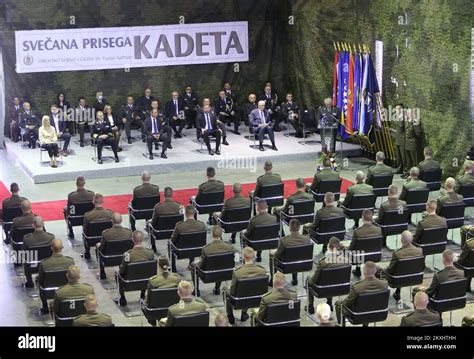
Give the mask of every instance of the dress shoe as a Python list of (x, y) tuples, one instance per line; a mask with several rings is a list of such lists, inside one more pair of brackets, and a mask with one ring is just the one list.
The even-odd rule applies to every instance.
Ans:
[(214, 151), (210, 150), (208, 151), (209, 153), (209, 155), (213, 156), (214, 155)]
[(97, 162), (99, 164), (103, 164), (103, 163), (102, 159), (98, 159)]
[(218, 295), (220, 294), (220, 289), (218, 288), (214, 288), (213, 290), (213, 294)]
[(228, 146), (229, 144), (225, 138), (224, 137), (222, 144)]
[(84, 142), (81, 141), (80, 143), (80, 147), (84, 147)]
[(177, 134), (178, 138), (182, 138), (182, 134), (180, 133)]
[(219, 150), (216, 150), (215, 153), (216, 155), (220, 155), (221, 154)]
[(118, 163), (119, 162), (119, 158), (117, 155), (115, 158), (115, 163)]
[(234, 134), (239, 135), (240, 135), (242, 134), (238, 131), (234, 131)]
[(277, 148), (274, 144), (272, 147), (272, 150), (277, 151), (279, 150)]
[(179, 138), (177, 133), (176, 135), (175, 133), (174, 138), (177, 139)]
[(169, 149), (173, 149), (173, 148), (171, 144), (168, 144), (167, 148)]
[(132, 144), (132, 139), (130, 138), (128, 138), (128, 144)]
[(248, 320), (249, 318), (249, 314), (246, 312), (242, 312), (241, 315), (241, 319), (240, 317), (241, 322), (244, 322)]
[(165, 153), (161, 153), (161, 158), (167, 159), (167, 154)]
[(122, 152), (123, 148), (122, 147), (118, 147), (118, 152)]
[(62, 156), (65, 157), (66, 157), (70, 154), (69, 153), (67, 150), (63, 150), (62, 152)]
[(308, 311), (309, 314), (314, 314), (315, 312), (314, 306), (310, 304), (304, 307), (305, 311)]
[(31, 281), (26, 281), (28, 282), (24, 283), (25, 288), (34, 288), (34, 283)]
[(265, 151), (264, 147), (262, 146), (264, 145), (260, 145), (259, 148), (260, 151)]
[(152, 154), (150, 154), (149, 157), (150, 160), (153, 160), (154, 159), (154, 155)]

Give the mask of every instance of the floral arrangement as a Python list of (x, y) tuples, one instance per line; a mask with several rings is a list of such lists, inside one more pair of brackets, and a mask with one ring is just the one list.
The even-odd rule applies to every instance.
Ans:
[(323, 169), (323, 163), (325, 159), (329, 159), (331, 163), (331, 168), (333, 171), (337, 171), (338, 166), (337, 164), (336, 157), (335, 153), (329, 152), (331, 151), (325, 152), (327, 151), (322, 151), (320, 156), (316, 170), (317, 173)]

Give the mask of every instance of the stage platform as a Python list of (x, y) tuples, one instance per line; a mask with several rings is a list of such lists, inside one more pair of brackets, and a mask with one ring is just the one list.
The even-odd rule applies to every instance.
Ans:
[[(94, 149), (90, 144), (89, 134), (86, 134), (86, 146), (82, 148), (76, 143), (78, 135), (71, 140), (73, 154), (67, 157), (63, 157), (63, 162), (58, 164), (58, 168), (50, 168), (49, 163), (49, 157), (45, 151), (42, 155), (44, 163), (40, 163), (40, 150), (26, 148), (19, 143), (14, 143), (6, 139), (6, 148), (9, 158), (17, 163), (34, 183), (48, 183), (73, 180), (79, 175), (83, 175), (87, 178), (107, 178), (139, 175), (143, 170), (147, 170), (151, 173), (176, 172), (182, 172), (202, 169), (211, 166), (218, 168), (248, 168), (253, 167), (260, 168), (266, 159), (270, 159), (276, 162), (285, 162), (307, 160), (316, 160), (320, 155), (321, 149), (320, 136), (315, 134), (307, 138), (305, 146), (302, 139), (291, 136), (287, 137), (285, 132), (275, 133), (276, 143), (279, 151), (272, 151), (267, 138), (264, 143), (266, 151), (262, 152), (253, 147), (254, 141), (248, 139), (248, 129), (241, 128), (242, 136), (237, 136), (229, 130), (227, 139), (230, 145), (221, 147), (221, 155), (209, 156), (204, 143), (202, 149), (196, 138), (196, 129), (184, 130), (185, 137), (172, 140), (173, 149), (167, 152), (168, 159), (162, 159), (156, 151), (154, 161), (144, 157), (147, 145), (140, 140), (138, 131), (133, 131), (134, 139), (132, 146), (122, 141), (123, 152), (119, 152), (120, 163), (114, 162), (110, 148), (104, 148), (102, 166), (93, 161)], [(342, 147), (343, 151), (343, 157), (357, 156), (361, 154), (360, 146), (344, 143)], [(340, 156), (341, 143), (337, 142), (336, 147), (338, 155)], [(211, 144), (214, 150), (215, 143), (211, 140)]]

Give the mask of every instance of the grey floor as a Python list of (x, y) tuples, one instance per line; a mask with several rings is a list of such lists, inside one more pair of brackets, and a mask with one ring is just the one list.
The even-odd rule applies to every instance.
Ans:
[[(3, 259), (0, 264), (0, 326), (43, 326), (48, 317), (41, 318), (38, 314), (40, 303), (38, 299), (30, 298), (22, 287), (23, 278), (17, 275), (12, 266)], [(74, 258), (81, 269), (82, 281), (93, 285), (99, 301), (100, 311), (111, 315), (116, 326), (149, 326), (140, 316), (128, 317), (127, 315), (138, 313), (138, 292), (126, 293), (130, 308), (123, 310), (112, 301), (117, 295), (116, 290), (105, 290), (97, 279), (98, 269), (89, 269), (84, 260), (80, 257), (81, 247), (70, 247), (66, 238), (66, 228), (63, 220), (47, 222), (47, 229), (65, 242), (64, 253)], [(74, 181), (43, 184), (34, 184), (14, 162), (9, 160), (6, 151), (0, 150), (0, 178), (7, 186), (13, 181), (19, 183), (22, 195), (27, 197), (33, 202), (65, 199), (67, 194), (74, 189)], [(121, 177), (105, 179), (87, 179), (87, 188), (105, 195), (126, 194), (131, 192), (132, 188), (140, 183), (139, 177)], [(153, 175), (152, 182), (163, 187), (169, 185), (176, 189), (192, 188), (204, 181), (204, 169), (199, 171), (188, 171), (180, 173), (163, 173)], [(274, 163), (274, 171), (282, 175), (285, 180), (300, 177), (308, 178), (313, 175), (317, 160), (309, 160), (280, 163)], [(244, 183), (253, 182), (262, 171), (258, 169), (257, 174), (246, 169), (232, 169), (220, 168), (217, 177), (226, 183), (240, 182)], [(224, 309), (222, 297), (212, 295), (213, 284), (201, 285), (201, 296), (209, 304), (212, 323), (216, 313)], [(365, 169), (372, 163), (364, 158), (349, 158), (345, 167), (341, 169), (341, 176), (354, 181), (356, 169)], [(465, 309), (454, 311), (452, 315), (452, 325), (459, 326), (464, 315), (474, 312), (474, 304), (468, 304)], [(399, 326), (401, 316), (390, 313), (386, 321), (376, 325), (381, 326)], [(186, 279), (190, 279), (190, 274), (187, 268), (187, 261), (178, 261), (178, 270)], [(306, 303), (300, 274), (300, 286), (290, 288), (296, 290), (302, 297), (303, 307)], [(302, 310), (301, 317), (303, 326), (315, 325)], [(407, 304), (409, 301), (409, 291), (406, 287), (402, 292), (402, 298)], [(391, 253), (385, 252), (383, 262), (378, 264), (383, 267), (388, 263)], [(238, 320), (240, 315), (236, 313), (236, 326), (249, 326), (249, 322), (242, 323)], [(268, 253), (264, 253), (262, 264), (268, 269)], [(427, 273), (424, 285), (430, 285), (432, 273)], [(454, 242), (460, 243), (459, 231), (454, 231)], [(395, 238), (389, 238), (388, 244), (392, 248), (396, 247)], [(444, 313), (443, 317), (445, 325), (449, 325), (449, 313)], [(391, 297), (389, 305), (390, 309), (396, 309), (396, 302)], [(107, 272), (109, 279), (113, 278), (114, 268), (108, 268)], [(320, 258), (320, 245), (315, 248), (316, 260)], [(164, 245), (160, 243), (157, 248), (160, 253), (165, 253)], [(436, 258), (436, 267), (442, 267), (439, 254)], [(448, 246), (459, 253), (460, 249), (456, 244)], [(394, 183), (401, 186), (402, 181), (397, 175)], [(348, 232), (351, 233), (352, 221), (347, 221)], [(0, 249), (0, 257), (5, 259), (5, 252)], [(142, 229), (144, 224), (138, 221), (137, 228)], [(128, 218), (124, 215), (124, 225), (128, 225)], [(427, 259), (427, 265), (431, 267), (431, 259)], [(438, 193), (431, 193), (431, 197), (436, 197)], [(234, 248), (239, 249), (238, 241)], [(81, 234), (76, 229), (76, 236)]]

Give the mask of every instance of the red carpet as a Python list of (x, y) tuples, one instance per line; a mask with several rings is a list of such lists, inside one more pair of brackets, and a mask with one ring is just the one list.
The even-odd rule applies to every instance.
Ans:
[[(63, 208), (66, 204), (66, 200), (61, 200), (57, 201), (37, 202), (32, 204), (34, 214), (44, 217), (42, 218), (47, 221), (58, 220), (63, 219)], [(107, 196), (105, 198), (105, 207), (117, 212), (124, 214), (128, 213), (126, 209), (131, 198), (130, 194), (121, 195)], [(189, 204), (189, 197), (196, 194), (196, 188), (189, 189), (177, 190), (174, 193), (175, 200), (183, 204)], [(295, 180), (285, 180), (285, 198), (296, 191)], [(0, 201), (10, 196), (9, 190), (5, 186), (0, 180)], [(255, 183), (243, 184), (243, 194), (246, 195), (255, 188)], [(341, 193), (345, 193), (348, 186), (349, 186), (353, 183), (349, 180), (343, 179), (341, 189)], [(225, 188), (225, 197), (228, 198), (232, 196), (232, 185), (227, 185)], [(313, 178), (307, 178), (305, 182), (311, 182)]]

